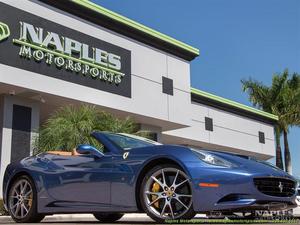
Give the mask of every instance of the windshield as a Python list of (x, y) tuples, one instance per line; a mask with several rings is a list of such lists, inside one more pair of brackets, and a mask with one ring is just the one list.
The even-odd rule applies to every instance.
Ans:
[(268, 161), (265, 161), (257, 159), (250, 159), (255, 161), (263, 164), (271, 167), (274, 169), (278, 170), (282, 170), (281, 169), (272, 163)]
[(125, 150), (129, 150), (133, 148), (148, 147), (146, 146), (162, 145), (159, 143), (154, 141), (141, 137), (133, 135), (125, 134), (117, 134), (107, 133), (106, 136), (108, 139), (121, 148)]

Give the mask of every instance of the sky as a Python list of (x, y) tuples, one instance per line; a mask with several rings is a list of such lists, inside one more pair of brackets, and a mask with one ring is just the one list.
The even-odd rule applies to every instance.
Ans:
[[(93, 0), (93, 2), (168, 35), (200, 49), (200, 56), (191, 62), (191, 86), (251, 106), (247, 94), (242, 92), (240, 80), (251, 77), (266, 84), (271, 84), (272, 74), (282, 72), (286, 67), (291, 72), (300, 72), (300, 0), (183, 0), (109, 0)], [(292, 154), (293, 174), (300, 177), (300, 128), (291, 128), (289, 135), (289, 143)]]

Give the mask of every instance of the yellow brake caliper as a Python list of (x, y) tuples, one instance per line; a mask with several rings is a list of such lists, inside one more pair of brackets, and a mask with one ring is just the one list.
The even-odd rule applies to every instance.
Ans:
[(28, 200), (28, 205), (30, 209), (32, 205), (33, 194), (31, 193)]
[[(156, 182), (154, 182), (152, 188), (152, 192), (159, 192), (160, 188), (160, 185)], [(158, 201), (154, 203), (154, 206), (157, 208), (159, 208), (159, 201)], [(155, 195), (150, 196), (152, 197), (152, 201), (153, 201), (158, 198), (157, 197), (156, 195)]]

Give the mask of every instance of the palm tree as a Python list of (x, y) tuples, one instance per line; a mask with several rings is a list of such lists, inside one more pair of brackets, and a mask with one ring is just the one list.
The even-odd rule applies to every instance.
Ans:
[(260, 82), (250, 79), (241, 81), (243, 86), (243, 91), (249, 93), (249, 98), (253, 105), (258, 107), (265, 111), (269, 112), (278, 116), (279, 120), (275, 127), (276, 153), (276, 163), (277, 167), (283, 169), (282, 154), (281, 152), (280, 137), (283, 132), (284, 137), (284, 144), (285, 150), (284, 154), (285, 158), (285, 165), (286, 171), (290, 173), (292, 172), (291, 165), (291, 160), (287, 136), (289, 127), (295, 125), (299, 125), (300, 111), (300, 76), (297, 74), (295, 72), (289, 80), (289, 74), (287, 69), (281, 74), (274, 74), (273, 77), (271, 86), (267, 86)]
[[(272, 85), (272, 87), (269, 87), (260, 82), (251, 79), (247, 80), (242, 80), (243, 90), (244, 92), (248, 91), (250, 101), (254, 104), (253, 105), (267, 112), (273, 113), (274, 105), (281, 90), (281, 87), (283, 82), (281, 79), (280, 83), (278, 79), (274, 77), (273, 77), (273, 82), (271, 83), (277, 83), (277, 85)], [(275, 127), (276, 155), (276, 166), (280, 168), (281, 169), (283, 169), (283, 165), (281, 147), (280, 141), (281, 131), (280, 127), (277, 124)]]
[[(300, 126), (300, 78), (299, 74), (294, 73), (291, 77), (288, 81), (287, 79), (283, 87), (282, 92), (279, 98), (278, 105), (276, 108), (277, 112), (275, 112), (279, 117), (279, 125), (283, 133), (284, 143), (285, 149), (284, 153), (285, 161), (285, 167), (287, 172), (292, 173), (291, 156), (288, 141), (288, 133), (291, 126)], [(286, 69), (283, 74), (284, 77), (288, 77), (288, 72)]]
[(94, 106), (82, 105), (78, 107), (70, 106), (62, 107), (53, 114), (50, 117), (41, 128), (39, 132), (39, 136), (35, 141), (34, 145), (37, 152), (61, 149), (60, 150), (70, 151), (78, 145), (83, 143), (90, 144), (100, 149), (103, 147), (94, 139), (90, 135), (93, 130), (108, 131), (119, 133), (134, 133), (138, 130), (136, 124), (129, 118), (119, 119), (106, 112), (98, 111)]

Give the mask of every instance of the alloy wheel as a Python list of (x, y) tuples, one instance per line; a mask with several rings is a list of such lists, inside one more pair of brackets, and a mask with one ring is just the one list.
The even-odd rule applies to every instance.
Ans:
[(9, 208), (11, 213), (14, 217), (18, 219), (22, 219), (26, 217), (30, 211), (32, 206), (33, 196), (33, 190), (31, 185), (28, 180), (24, 179), (20, 179), (19, 181), (14, 184), (10, 192), (9, 197)]
[(191, 185), (189, 179), (186, 174), (182, 171), (176, 168), (162, 168), (153, 173), (149, 178), (145, 184), (143, 194), (144, 198), (144, 202), (148, 210), (152, 213), (157, 217), (164, 220), (167, 219), (175, 219), (180, 218), (186, 214), (190, 209), (192, 205), (192, 196)]

